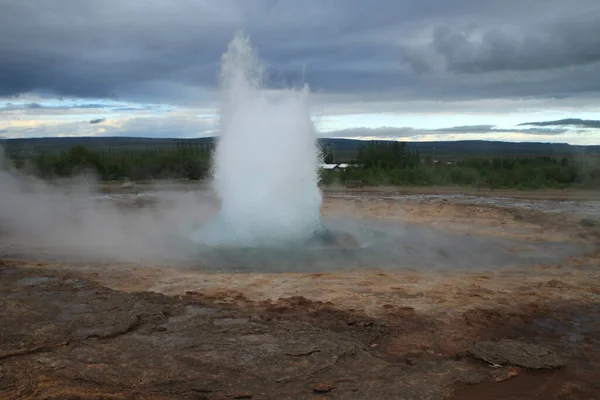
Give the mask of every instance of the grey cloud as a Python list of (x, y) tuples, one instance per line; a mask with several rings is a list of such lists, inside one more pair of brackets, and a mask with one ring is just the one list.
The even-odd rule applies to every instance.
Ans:
[(64, 108), (84, 109), (90, 109), (105, 108), (114, 107), (114, 105), (97, 104), (91, 103), (93, 104), (81, 104), (75, 105), (71, 107), (66, 107)]
[(569, 118), (571, 119), (566, 119), (550, 121), (532, 122), (528, 122), (519, 124), (519, 126), (573, 126), (583, 128), (600, 128), (600, 120), (589, 120), (575, 119)]
[(436, 131), (440, 132), (463, 133), (472, 133), (489, 132), (494, 131), (494, 125), (468, 125), (466, 126), (458, 126), (446, 128), (437, 129)]
[(368, 137), (391, 138), (395, 138), (416, 137), (423, 134), (428, 131), (407, 127), (402, 127), (398, 128), (394, 127), (367, 128), (363, 127), (358, 127), (356, 128), (350, 128), (326, 133), (321, 135), (324, 137)]
[(99, 119), (94, 119), (90, 121), (90, 124), (98, 124), (103, 122), (107, 119), (105, 118), (97, 118)]
[[(329, 93), (385, 93), (398, 99), (510, 98), (528, 96), (567, 96), (600, 91), (599, 73), (600, 41), (598, 2), (594, 0), (574, 0), (566, 10), (562, 0), (545, 0), (490, 2), (471, 0), (440, 1), (382, 0), (375, 6), (368, 2), (336, 0), (308, 0), (301, 2), (274, 0), (206, 0), (106, 1), (47, 0), (40, 2), (0, 0), (0, 55), (0, 97), (38, 90), (67, 96), (155, 100), (184, 98), (192, 102), (197, 88), (213, 89), (216, 84), (220, 57), (235, 30), (242, 28), (248, 32), (271, 71), (270, 84), (275, 87), (307, 81), (314, 90)], [(497, 72), (484, 78), (460, 80), (456, 74), (471, 74)], [(553, 74), (540, 78), (539, 70), (553, 70)]]
[(331, 137), (369, 137), (392, 138), (417, 138), (424, 135), (449, 134), (459, 135), (470, 134), (487, 134), (510, 133), (521, 133), (531, 135), (559, 135), (570, 131), (566, 129), (544, 129), (540, 128), (518, 129), (502, 129), (496, 128), (492, 125), (470, 125), (468, 126), (460, 126), (436, 129), (420, 129), (409, 127), (396, 128), (394, 127), (368, 128), (363, 127), (347, 129), (327, 133), (326, 136)]
[(0, 107), (0, 112), (5, 111), (9, 111), (24, 110), (28, 108), (27, 105), (16, 105), (11, 103), (7, 103), (2, 107)]
[(216, 134), (215, 127), (210, 120), (204, 120), (191, 117), (183, 117), (181, 118), (171, 118), (167, 119), (161, 118), (136, 118), (129, 120), (121, 127), (115, 127), (107, 126), (102, 136), (108, 136), (152, 137), (188, 138), (214, 136)]
[(205, 82), (216, 76), (216, 71), (196, 68), (219, 60), (220, 54), (239, 19), (234, 8), (229, 13), (226, 0), (215, 7), (209, 6), (213, 2), (184, 0), (175, 4), (168, 1), (146, 2), (134, 0), (126, 3), (113, 0), (102, 2), (79, 2), (68, 0), (49, 0), (39, 4), (25, 2), (5, 1), (0, 19), (0, 37), (15, 39), (2, 42), (0, 49), (3, 55), (0, 65), (0, 76), (13, 78), (3, 80), (0, 86), (0, 95), (10, 95), (37, 89), (53, 91), (61, 94), (84, 97), (114, 97), (121, 85), (155, 80), (163, 78), (186, 81), (191, 76)]
[(110, 110), (112, 111), (138, 111), (141, 109), (134, 107), (121, 107), (119, 108), (114, 108)]
[(597, 13), (586, 16), (579, 16), (570, 20), (559, 20), (547, 23), (497, 28), (476, 27), (469, 30), (462, 30), (445, 26), (437, 27), (433, 36), (432, 47), (445, 58), (448, 70), (460, 73), (475, 73), (493, 71), (515, 70), (519, 71), (552, 69), (596, 63), (600, 62), (600, 8), (594, 7)]
[(116, 107), (117, 105), (93, 103), (82, 104), (64, 105), (46, 105), (36, 102), (21, 104), (8, 103), (1, 107), (0, 108), (0, 112), (5, 111), (35, 110), (58, 110), (81, 109), (107, 109), (112, 107)]
[(492, 125), (469, 125), (467, 126), (459, 126), (447, 128), (444, 128), (433, 130), (434, 132), (466, 134), (475, 133), (521, 133), (535, 135), (559, 135), (568, 132), (568, 129), (561, 129), (557, 128), (547, 129), (534, 128), (520, 129), (504, 129), (496, 128)]

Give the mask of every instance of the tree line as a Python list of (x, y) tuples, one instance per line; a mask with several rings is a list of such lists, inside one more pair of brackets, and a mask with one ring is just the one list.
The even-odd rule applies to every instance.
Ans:
[(68, 150), (58, 154), (41, 153), (28, 160), (20, 160), (17, 165), (43, 178), (69, 177), (88, 172), (94, 173), (102, 180), (107, 181), (127, 179), (132, 180), (173, 179), (185, 178), (192, 180), (199, 180), (207, 178), (210, 172), (211, 164), (212, 145), (194, 144), (182, 142), (173, 147), (161, 148), (153, 148), (139, 151), (106, 149), (98, 151), (93, 151), (83, 146), (75, 146)]
[(367, 185), (457, 185), (478, 187), (531, 189), (544, 188), (560, 188), (574, 186), (590, 188), (600, 188), (600, 158), (589, 157), (579, 160), (565, 157), (561, 158), (546, 156), (524, 157), (498, 157), (492, 158), (472, 157), (454, 162), (437, 162), (431, 156), (421, 157), (418, 150), (408, 150), (403, 142), (371, 142), (359, 146), (356, 159), (349, 168), (341, 170), (328, 170), (322, 172), (322, 182), (327, 184), (360, 181)]
[[(430, 156), (422, 157), (417, 150), (408, 149), (404, 142), (365, 142), (358, 148), (355, 160), (349, 162), (350, 167), (342, 170), (321, 170), (321, 184), (328, 184), (361, 181), (366, 185), (461, 185), (496, 188), (553, 188), (575, 186), (600, 188), (600, 158), (591, 156), (585, 159), (561, 158), (546, 156), (524, 157), (499, 157), (493, 158), (471, 157), (451, 163), (437, 162)], [(209, 178), (214, 147), (212, 144), (196, 144), (182, 141), (175, 146), (146, 149), (137, 151), (112, 149), (92, 150), (82, 146), (77, 146), (58, 154), (41, 153), (28, 159), (15, 160), (18, 167), (46, 179), (74, 176), (86, 172), (94, 172), (102, 181), (127, 180), (180, 179), (200, 180)], [(324, 163), (332, 163), (336, 152), (330, 148), (323, 148), (321, 152)]]

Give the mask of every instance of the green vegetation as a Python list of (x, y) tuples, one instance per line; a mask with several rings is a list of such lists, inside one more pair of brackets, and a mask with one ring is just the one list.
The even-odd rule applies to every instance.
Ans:
[[(349, 168), (338, 170), (324, 170), (321, 174), (321, 183), (328, 184), (360, 181), (366, 185), (455, 185), (492, 188), (513, 188), (524, 189), (578, 187), (600, 188), (600, 157), (594, 154), (571, 157), (530, 156), (462, 157), (456, 161), (451, 161), (447, 158), (443, 161), (434, 160), (431, 155), (422, 156), (419, 149), (400, 142), (378, 142), (364, 142), (359, 146)], [(213, 144), (187, 141), (179, 141), (167, 146), (147, 147), (138, 150), (89, 148), (78, 145), (62, 152), (42, 152), (26, 157), (13, 157), (17, 167), (34, 173), (43, 178), (67, 177), (90, 171), (105, 181), (128, 179), (132, 180), (179, 179), (201, 180), (209, 177)], [(336, 150), (326, 146), (321, 150), (325, 163), (333, 163), (338, 157)]]
[(29, 163), (21, 161), (18, 165), (24, 168), (33, 168), (33, 172), (43, 178), (67, 177), (90, 171), (97, 174), (99, 178), (106, 181), (123, 179), (142, 180), (178, 178), (185, 178), (193, 180), (199, 180), (207, 177), (210, 169), (210, 158), (212, 151), (212, 146), (186, 143), (178, 143), (174, 148), (159, 148), (142, 151), (117, 151), (112, 149), (97, 151), (92, 151), (82, 146), (77, 146), (58, 154), (50, 154), (44, 153), (34, 156)]
[(408, 150), (402, 142), (372, 142), (359, 147), (355, 166), (344, 170), (328, 170), (322, 172), (322, 182), (326, 184), (360, 181), (367, 185), (460, 185), (477, 187), (530, 189), (547, 188), (561, 188), (575, 186), (590, 188), (600, 188), (600, 157), (585, 157), (578, 160), (566, 157), (556, 158), (546, 156), (528, 157), (507, 157), (485, 158), (473, 157), (454, 162), (435, 162), (430, 155), (422, 159), (418, 150)]

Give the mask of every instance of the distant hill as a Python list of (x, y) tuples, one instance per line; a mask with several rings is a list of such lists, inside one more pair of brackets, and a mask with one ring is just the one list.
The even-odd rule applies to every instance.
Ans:
[[(591, 154), (600, 156), (600, 145), (588, 146), (581, 146), (565, 144), (541, 143), (524, 143), (489, 141), (470, 141), (407, 142), (407, 148), (412, 149), (418, 149), (422, 156), (432, 155), (437, 159), (460, 158), (476, 156), (484, 157), (501, 156), (571, 156)], [(52, 138), (9, 139), (0, 140), (0, 146), (3, 146), (9, 155), (19, 157), (29, 157), (41, 153), (56, 153), (64, 151), (76, 145), (82, 145), (92, 150), (140, 151), (154, 149), (172, 148), (182, 143), (197, 144), (207, 144), (214, 143), (215, 138), (177, 139), (165, 138), (113, 137), (60, 137)], [(319, 139), (320, 144), (332, 149), (338, 162), (349, 160), (355, 157), (357, 149), (364, 141), (348, 139)]]

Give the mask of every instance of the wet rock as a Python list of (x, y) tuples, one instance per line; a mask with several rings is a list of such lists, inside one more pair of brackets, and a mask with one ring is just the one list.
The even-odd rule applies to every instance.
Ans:
[(480, 342), (476, 343), (467, 350), (467, 354), (475, 358), (486, 362), (492, 365), (512, 365), (532, 369), (553, 369), (561, 367), (566, 363), (556, 354), (552, 351), (540, 345), (527, 343), (515, 340), (501, 340), (494, 342), (490, 341)]
[(326, 381), (322, 381), (322, 382), (317, 383), (314, 388), (313, 391), (317, 393), (328, 393), (335, 389), (336, 389), (336, 387), (335, 383)]

